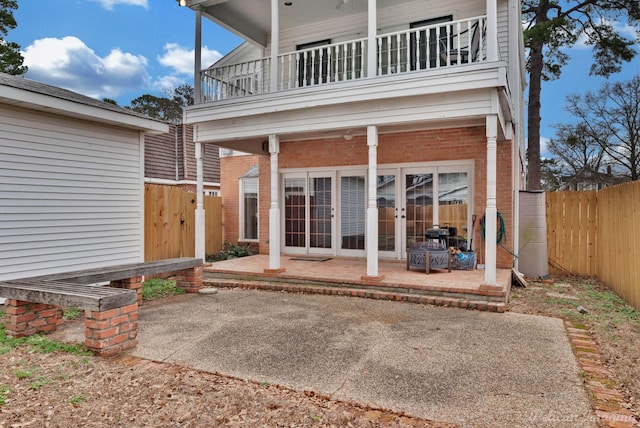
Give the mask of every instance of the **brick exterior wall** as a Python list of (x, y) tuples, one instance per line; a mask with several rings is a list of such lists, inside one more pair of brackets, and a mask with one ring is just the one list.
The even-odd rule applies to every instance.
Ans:
[[(480, 238), (480, 220), (485, 211), (486, 193), (486, 137), (485, 127), (471, 127), (431, 130), (379, 135), (378, 156), (378, 167), (383, 169), (386, 164), (449, 161), (463, 161), (474, 160), (474, 213), (478, 216), (473, 241), (480, 260), (484, 261), (483, 244)], [(259, 193), (259, 253), (268, 254), (268, 238), (270, 198), (270, 164), (268, 155), (225, 157), (220, 164), (223, 178), (222, 189), (225, 235), (225, 242), (238, 242), (239, 213), (238, 186), (239, 179), (252, 165), (259, 164), (260, 172)], [(356, 136), (348, 142), (341, 138), (312, 140), (300, 142), (282, 142), (280, 146), (279, 168), (297, 168), (338, 167), (356, 165), (366, 166), (368, 162), (368, 149), (365, 136)], [(503, 246), (513, 249), (513, 197), (512, 146), (510, 141), (499, 141), (497, 152), (497, 208), (504, 218), (507, 235)], [(512, 268), (512, 256), (498, 245), (497, 264), (500, 268)]]
[[(239, 197), (240, 187), (240, 178), (247, 173), (252, 166), (258, 165), (260, 173), (259, 182), (259, 209), (258, 220), (259, 228), (258, 237), (260, 242), (259, 251), (263, 253), (268, 253), (268, 246), (266, 242), (268, 235), (268, 219), (270, 203), (270, 176), (262, 174), (264, 169), (269, 170), (270, 161), (269, 156), (263, 155), (228, 156), (221, 160), (221, 175), (224, 179), (221, 183), (221, 190), (223, 209), (223, 216), (224, 242), (239, 243), (240, 229), (239, 221), (240, 217), (239, 211), (240, 207)], [(264, 193), (268, 195), (267, 200), (263, 198)], [(266, 222), (266, 229), (262, 226)]]

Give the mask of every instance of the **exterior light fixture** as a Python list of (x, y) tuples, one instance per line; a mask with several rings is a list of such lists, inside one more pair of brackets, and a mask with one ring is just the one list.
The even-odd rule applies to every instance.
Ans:
[(291, 6), (294, 4), (290, 1), (286, 1), (285, 3), (284, 1), (284, 5), (287, 6)]
[(175, 0), (177, 1), (179, 6), (186, 6), (187, 4), (187, 0)]

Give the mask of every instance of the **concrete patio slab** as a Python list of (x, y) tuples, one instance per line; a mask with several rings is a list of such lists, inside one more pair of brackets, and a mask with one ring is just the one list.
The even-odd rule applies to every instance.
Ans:
[(509, 313), (502, 314), (384, 301), (315, 295), (304, 295), (223, 289), (213, 295), (184, 295), (147, 304), (140, 309), (139, 345), (130, 353), (138, 357), (186, 365), (202, 370), (324, 394), (334, 399), (379, 407), (433, 420), (454, 422), (466, 427), (597, 427), (562, 321), (557, 319)]

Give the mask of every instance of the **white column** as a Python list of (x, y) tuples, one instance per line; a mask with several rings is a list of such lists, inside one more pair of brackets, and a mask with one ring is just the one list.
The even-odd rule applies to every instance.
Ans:
[(375, 77), (377, 68), (377, 47), (376, 43), (377, 29), (377, 0), (368, 0), (368, 19), (367, 42), (367, 62), (366, 77)]
[(195, 226), (195, 257), (205, 260), (205, 232), (205, 213), (203, 199), (203, 168), (202, 147), (202, 143), (196, 142), (195, 145), (195, 154), (197, 165), (197, 178), (196, 197)]
[(202, 44), (201, 40), (202, 36), (202, 10), (200, 6), (194, 7), (195, 13), (195, 41), (194, 52), (195, 56), (194, 61), (194, 98), (196, 102), (202, 102), (203, 100), (202, 96), (201, 75), (201, 56)]
[(367, 257), (367, 277), (378, 277), (378, 219), (377, 196), (377, 158), (378, 130), (376, 126), (367, 126), (367, 133), (368, 157), (368, 189), (367, 212), (366, 259)]
[(498, 61), (498, 45), (497, 28), (498, 24), (497, 13), (497, 0), (486, 0), (487, 26), (486, 36), (487, 40), (487, 61)]
[(280, 219), (279, 196), (279, 173), (278, 168), (279, 138), (277, 135), (269, 135), (270, 169), (270, 175), (271, 203), (269, 213), (269, 270), (280, 270)]
[(496, 199), (497, 191), (497, 115), (487, 115), (486, 120), (487, 154), (486, 191), (485, 230), (485, 284), (493, 286), (496, 285), (496, 252), (497, 250), (496, 239), (497, 225), (496, 227), (497, 211)]
[(277, 62), (279, 50), (279, 11), (278, 0), (271, 0), (271, 49), (270, 72), (270, 87), (269, 92), (275, 92), (278, 88), (278, 62)]

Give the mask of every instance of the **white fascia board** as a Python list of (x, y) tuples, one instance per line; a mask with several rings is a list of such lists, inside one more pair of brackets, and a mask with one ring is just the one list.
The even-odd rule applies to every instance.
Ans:
[(0, 86), (0, 101), (7, 100), (9, 104), (15, 104), (29, 109), (53, 113), (69, 117), (78, 118), (95, 122), (116, 125), (123, 127), (151, 133), (165, 133), (169, 132), (169, 126), (167, 123), (152, 119), (148, 119), (123, 112), (122, 113), (110, 110), (83, 104), (46, 95), (6, 86)]
[(253, 96), (200, 104), (185, 109), (185, 120), (187, 124), (195, 124), (208, 121), (238, 118), (310, 108), (358, 102), (375, 101), (386, 99), (464, 91), (506, 86), (506, 62), (480, 64), (476, 66), (465, 66), (465, 71), (453, 72), (452, 67), (423, 73), (411, 73), (362, 79), (332, 84), (320, 85), (315, 88), (289, 90)]
[(374, 123), (380, 126), (396, 126), (430, 122), (442, 123), (453, 120), (479, 118), (491, 114), (496, 114), (497, 104), (491, 94), (496, 92), (495, 87), (466, 91), (450, 92), (433, 96), (416, 96), (382, 100), (376, 103), (366, 102), (308, 108), (242, 118), (209, 121), (199, 124), (199, 132), (197, 137), (199, 141), (219, 143), (247, 139), (259, 139), (270, 134), (294, 134), (362, 127)]

